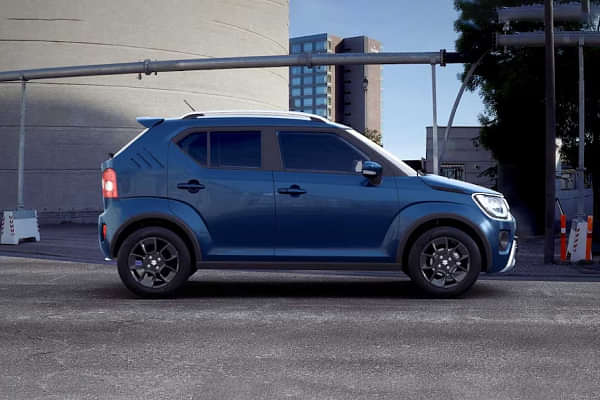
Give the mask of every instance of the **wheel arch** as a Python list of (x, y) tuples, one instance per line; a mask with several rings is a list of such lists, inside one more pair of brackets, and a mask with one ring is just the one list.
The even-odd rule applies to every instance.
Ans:
[(437, 214), (420, 219), (413, 223), (407, 231), (403, 238), (399, 243), (397, 255), (397, 261), (401, 264), (402, 268), (405, 273), (408, 263), (408, 257), (412, 246), (419, 236), (428, 230), (437, 227), (442, 227), (444, 226), (457, 228), (463, 231), (473, 238), (480, 250), (482, 258), (482, 271), (488, 272), (492, 258), (491, 248), (483, 232), (477, 226), (467, 219), (453, 214)]
[(136, 216), (131, 218), (121, 225), (114, 236), (110, 246), (111, 252), (111, 257), (116, 258), (120, 248), (125, 239), (133, 232), (144, 227), (156, 226), (168, 229), (180, 236), (190, 251), (192, 266), (195, 266), (197, 261), (202, 259), (201, 249), (194, 233), (183, 221), (176, 217), (159, 213), (149, 213)]

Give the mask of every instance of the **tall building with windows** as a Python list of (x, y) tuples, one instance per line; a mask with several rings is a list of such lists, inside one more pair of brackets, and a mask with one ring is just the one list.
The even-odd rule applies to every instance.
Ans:
[[(314, 67), (296, 66), (290, 67), (290, 110), (307, 112), (323, 116), (331, 120), (348, 125), (363, 133), (367, 130), (375, 130), (381, 133), (381, 65), (342, 65), (340, 66), (312, 66)], [(365, 36), (342, 38), (326, 33), (290, 38), (290, 54), (311, 53), (346, 53), (379, 52), (382, 45), (377, 41)]]

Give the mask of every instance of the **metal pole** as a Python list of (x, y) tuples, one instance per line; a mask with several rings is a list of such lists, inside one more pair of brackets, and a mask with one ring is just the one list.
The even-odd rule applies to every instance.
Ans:
[(26, 104), (26, 81), (24, 78), (21, 82), (21, 103), (20, 126), (19, 133), (18, 156), (18, 170), (17, 183), (18, 187), (17, 194), (17, 210), (21, 210), (24, 209), (24, 164), (25, 142), (25, 126)]
[(433, 174), (439, 175), (439, 161), (438, 138), (437, 108), (436, 80), (436, 65), (431, 63), (432, 69), (432, 93), (433, 115), (432, 140), (433, 166), (432, 170)]
[(464, 91), (469, 83), (474, 72), (484, 58), (491, 50), (488, 50), (480, 56), (480, 57), (471, 67), (467, 73), (463, 81), (456, 98), (452, 109), (450, 115), (445, 131), (443, 144), (440, 153), (439, 157), (439, 161), (442, 162), (444, 158), (445, 152), (447, 148), (449, 134), (452, 127), (456, 112)]
[[(425, 52), (395, 53), (351, 53), (335, 54), (305, 53), (297, 55), (256, 56), (246, 57), (212, 58), (155, 61), (149, 60), (138, 62), (108, 64), (88, 65), (7, 71), (0, 72), (0, 81), (9, 81), (71, 77), (125, 74), (144, 74), (149, 75), (153, 73), (176, 71), (256, 68), (299, 66), (332, 65), (389, 64), (441, 64), (441, 52)], [(464, 63), (464, 57), (456, 53), (446, 53), (446, 62)]]
[(578, 50), (579, 54), (579, 150), (579, 160), (577, 172), (578, 201), (577, 206), (577, 217), (580, 221), (584, 221), (585, 216), (584, 205), (584, 173), (585, 169), (584, 164), (585, 129), (585, 97), (584, 74), (584, 65), (583, 40), (581, 40)]
[(554, 241), (555, 206), (556, 190), (555, 186), (556, 132), (556, 121), (555, 74), (554, 37), (553, 0), (545, 0), (545, 41), (546, 47), (545, 51), (546, 65), (546, 114), (545, 161), (545, 233), (544, 262), (548, 264), (553, 263), (555, 246)]

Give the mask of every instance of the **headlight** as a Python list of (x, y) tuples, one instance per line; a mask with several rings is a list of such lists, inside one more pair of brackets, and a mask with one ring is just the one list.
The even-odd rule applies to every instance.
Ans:
[(505, 199), (501, 196), (485, 194), (474, 194), (473, 198), (475, 202), (483, 212), (492, 218), (499, 219), (507, 219), (509, 214), (509, 208), (508, 204)]

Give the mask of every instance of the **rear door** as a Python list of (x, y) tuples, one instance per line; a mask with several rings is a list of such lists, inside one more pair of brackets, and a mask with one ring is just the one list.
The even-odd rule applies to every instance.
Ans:
[(384, 178), (380, 185), (370, 186), (368, 180), (355, 171), (356, 162), (370, 159), (364, 152), (334, 132), (279, 131), (277, 134), (282, 164), (281, 171), (274, 172), (277, 228), (276, 257), (283, 260), (310, 260), (330, 262), (351, 261), (366, 261), (383, 262), (394, 261), (391, 247), (385, 245), (386, 234), (399, 207), (395, 180), (390, 176)]
[(275, 226), (272, 170), (264, 170), (263, 132), (259, 129), (224, 129), (214, 130), (192, 129), (178, 136), (170, 145), (168, 193), (168, 197), (191, 205), (202, 217), (210, 235), (208, 249), (204, 249), (205, 260), (267, 260), (273, 257)]

